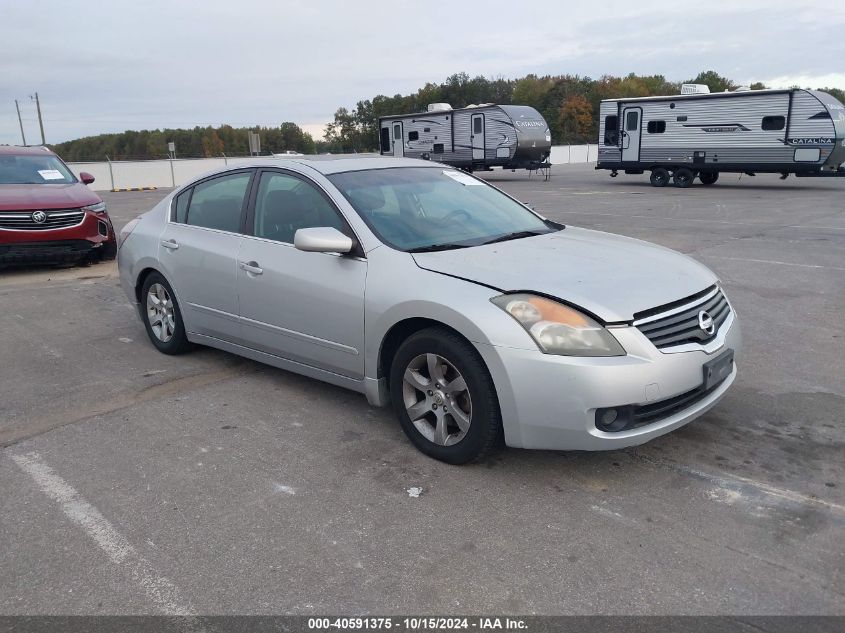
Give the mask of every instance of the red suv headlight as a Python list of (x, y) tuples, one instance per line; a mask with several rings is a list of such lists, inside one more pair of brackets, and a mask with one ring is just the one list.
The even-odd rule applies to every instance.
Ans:
[(100, 214), (105, 214), (107, 209), (106, 203), (101, 201), (101, 202), (89, 205), (82, 207), (83, 211), (88, 211)]

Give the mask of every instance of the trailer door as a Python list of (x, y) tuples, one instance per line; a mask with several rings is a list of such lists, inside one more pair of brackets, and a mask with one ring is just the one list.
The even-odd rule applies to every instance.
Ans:
[(471, 136), (472, 154), (473, 160), (484, 160), (485, 156), (485, 119), (483, 114), (472, 114), (472, 132)]
[(642, 112), (641, 107), (628, 107), (623, 109), (622, 154), (622, 162), (639, 162), (640, 155)]
[(401, 120), (392, 122), (393, 136), (393, 155), (397, 157), (404, 157), (403, 124)]

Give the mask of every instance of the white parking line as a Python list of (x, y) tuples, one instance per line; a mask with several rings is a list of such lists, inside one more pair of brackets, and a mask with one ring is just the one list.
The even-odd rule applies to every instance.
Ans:
[(103, 515), (45, 463), (36, 451), (23, 454), (10, 454), (11, 459), (32, 478), (46, 496), (58, 503), (66, 516), (73, 522), (80, 526), (114, 564), (129, 572), (131, 576), (142, 588), (149, 599), (167, 615), (194, 615), (193, 609), (179, 594), (178, 590), (172, 582), (157, 572), (152, 566)]
[(700, 256), (706, 258), (744, 262), (768, 264), (781, 265), (817, 269), (824, 269), (841, 271), (845, 271), (845, 268), (839, 267), (819, 265), (786, 262), (774, 260), (768, 260), (745, 258), (728, 257), (712, 255), (701, 253)]

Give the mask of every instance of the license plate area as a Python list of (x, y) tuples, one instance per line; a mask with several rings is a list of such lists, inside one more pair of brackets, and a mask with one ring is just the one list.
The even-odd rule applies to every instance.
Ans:
[(703, 384), (704, 390), (708, 390), (720, 383), (728, 377), (732, 371), (734, 359), (734, 350), (728, 349), (715, 358), (703, 364)]

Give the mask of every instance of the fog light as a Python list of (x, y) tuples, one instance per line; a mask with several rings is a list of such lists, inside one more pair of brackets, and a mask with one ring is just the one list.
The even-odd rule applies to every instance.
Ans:
[(602, 413), (601, 418), (601, 424), (604, 426), (610, 425), (612, 423), (616, 420), (618, 416), (618, 412), (614, 409), (607, 409)]
[(617, 432), (625, 430), (631, 425), (633, 411), (631, 406), (624, 406), (620, 407), (606, 408), (597, 409), (595, 415), (595, 424), (597, 429), (604, 432)]

